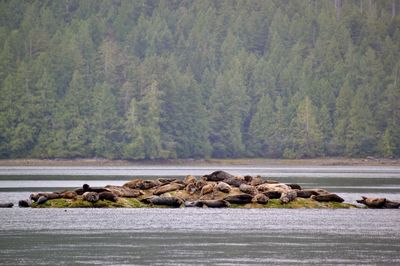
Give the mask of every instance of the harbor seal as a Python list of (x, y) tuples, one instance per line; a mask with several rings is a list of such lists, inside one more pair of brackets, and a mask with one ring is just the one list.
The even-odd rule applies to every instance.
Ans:
[(153, 194), (156, 195), (160, 195), (169, 192), (183, 189), (185, 186), (181, 184), (177, 183), (171, 183), (169, 184), (168, 184), (161, 186), (158, 188), (156, 190)]
[(178, 207), (185, 202), (181, 199), (177, 197), (169, 196), (152, 196), (148, 198), (142, 200), (143, 202), (148, 203), (155, 205), (163, 205), (173, 207)]
[(284, 192), (281, 194), (280, 201), (282, 204), (286, 204), (290, 202), (291, 201), (295, 200), (297, 196), (297, 194), (295, 190), (291, 190)]
[(263, 194), (267, 196), (270, 199), (278, 199), (280, 198), (282, 193), (278, 191), (266, 191), (268, 192), (263, 192)]
[(202, 179), (196, 182), (197, 191), (198, 190), (200, 191), (204, 186), (208, 184), (205, 180)]
[(224, 171), (216, 171), (208, 175), (204, 175), (204, 176), (206, 179), (206, 181), (222, 181), (229, 178), (233, 177), (232, 175)]
[[(312, 197), (310, 198), (319, 202), (337, 202), (341, 203), (345, 200), (336, 194), (332, 193), (328, 194), (323, 194), (310, 196)], [(383, 203), (384, 205), (384, 202)]]
[(110, 192), (102, 192), (98, 194), (99, 201), (100, 200), (108, 200), (113, 202), (117, 202), (118, 200), (118, 198), (114, 193)]
[(177, 180), (176, 178), (159, 178), (155, 180), (157, 181), (161, 184), (160, 185), (168, 184), (173, 182)]
[(260, 177), (259, 175), (255, 177), (251, 180), (250, 185), (255, 187), (264, 183), (264, 182), (261, 177), (261, 175)]
[(197, 182), (196, 177), (192, 176), (193, 175), (189, 175), (185, 177), (183, 181), (183, 182), (185, 185), (194, 184)]
[(196, 186), (194, 183), (190, 183), (185, 187), (185, 191), (186, 191), (191, 195), (192, 195), (197, 191), (197, 187)]
[(30, 200), (19, 200), (18, 205), (19, 207), (23, 208), (32, 207), (32, 201)]
[(265, 204), (268, 203), (269, 199), (266, 195), (262, 193), (259, 193), (257, 194), (253, 197), (252, 202), (261, 204)]
[(202, 187), (200, 194), (201, 196), (212, 192), (214, 191), (215, 185), (214, 183), (210, 183)]
[(185, 201), (184, 204), (185, 207), (203, 207), (204, 204), (200, 201)]
[(254, 187), (250, 185), (244, 184), (244, 183), (239, 186), (240, 191), (242, 191), (244, 193), (252, 195), (256, 195), (258, 192), (258, 190)]
[(302, 198), (309, 198), (314, 195), (319, 195), (319, 193), (313, 190), (296, 190), (297, 196), (297, 197)]
[(42, 204), (48, 201), (48, 198), (45, 196), (40, 196), (36, 202), (38, 204)]
[(138, 183), (136, 186), (137, 189), (144, 190), (150, 189), (154, 187), (160, 186), (161, 184), (162, 183), (156, 180), (143, 180), (143, 181)]
[(94, 203), (98, 201), (99, 199), (98, 193), (94, 192), (85, 192), (82, 196), (84, 201), (85, 199), (86, 201)]
[(245, 183), (245, 181), (236, 177), (231, 177), (229, 178), (224, 180), (224, 182), (230, 185), (230, 186), (239, 187), (240, 187), (240, 185)]
[(136, 186), (140, 183), (144, 181), (143, 179), (134, 179), (122, 185), (125, 187), (127, 187), (131, 189), (135, 189), (137, 188)]
[(137, 189), (131, 189), (127, 187), (122, 186), (118, 186), (108, 185), (106, 187), (109, 191), (113, 193), (119, 197), (134, 198), (138, 197), (144, 194), (143, 192)]
[(296, 189), (301, 190), (302, 189), (300, 185), (296, 184), (285, 184), (288, 186), (292, 189)]
[(382, 208), (384, 207), (386, 202), (386, 198), (369, 198), (362, 196), (362, 200), (357, 200), (357, 202), (365, 205), (370, 208)]
[(240, 194), (236, 195), (233, 195), (225, 197), (224, 200), (232, 204), (244, 204), (251, 203), (252, 201), (253, 196), (248, 194)]
[(200, 202), (205, 206), (209, 207), (210, 208), (223, 208), (230, 207), (230, 203), (224, 200), (201, 200)]
[(217, 185), (217, 189), (221, 191), (221, 192), (228, 193), (232, 190), (231, 186), (224, 182), (219, 182)]

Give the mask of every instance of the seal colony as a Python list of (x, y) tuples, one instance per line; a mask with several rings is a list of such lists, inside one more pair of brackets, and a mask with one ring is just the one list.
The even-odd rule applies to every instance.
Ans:
[[(235, 176), (223, 171), (216, 171), (198, 178), (191, 175), (186, 176), (183, 180), (175, 178), (160, 178), (155, 180), (133, 179), (121, 186), (108, 185), (100, 188), (93, 188), (86, 184), (72, 191), (30, 194), (30, 199), (18, 201), (20, 207), (47, 208), (100, 207), (124, 207), (129, 208), (152, 207), (169, 207), (176, 208), (180, 207), (237, 208), (356, 208), (353, 204), (345, 203), (342, 197), (323, 189), (303, 189), (299, 184), (287, 184), (272, 180), (265, 179), (259, 176)], [(367, 207), (378, 208), (398, 208), (400, 203), (384, 200), (374, 200), (363, 197), (360, 203), (364, 203)]]

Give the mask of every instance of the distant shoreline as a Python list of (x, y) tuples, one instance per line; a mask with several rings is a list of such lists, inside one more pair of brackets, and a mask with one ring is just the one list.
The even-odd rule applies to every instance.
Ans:
[(249, 159), (250, 158), (242, 159), (182, 159), (160, 160), (140, 160), (136, 161), (122, 160), (96, 159), (0, 159), (0, 166), (118, 166), (157, 165), (187, 165), (202, 166), (235, 165), (242, 165), (279, 166), (300, 166), (304, 165), (315, 166), (400, 166), (400, 159), (366, 158), (351, 158), (333, 157), (331, 158), (297, 159), (265, 159), (261, 158)]

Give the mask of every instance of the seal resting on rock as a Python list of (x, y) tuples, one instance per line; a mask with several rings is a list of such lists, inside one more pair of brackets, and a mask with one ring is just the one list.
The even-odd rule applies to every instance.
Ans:
[(121, 186), (117, 186), (107, 185), (106, 187), (109, 191), (113, 193), (119, 197), (135, 198), (144, 194), (142, 191), (135, 189), (131, 189), (127, 187)]
[(224, 182), (230, 185), (230, 186), (239, 187), (240, 187), (241, 183), (242, 184), (246, 182), (242, 179), (235, 177), (231, 177), (229, 178), (224, 180)]
[(211, 184), (208, 184), (202, 187), (200, 195), (202, 196), (203, 195), (210, 193), (214, 191), (215, 185), (214, 183), (209, 183)]
[(332, 193), (328, 194), (323, 194), (310, 196), (312, 197), (310, 198), (319, 202), (337, 202), (341, 203), (345, 200), (344, 199), (340, 197), (336, 194)]
[(73, 191), (65, 191), (60, 193), (59, 193), (61, 197), (61, 198), (68, 199), (76, 199), (77, 197), (77, 193)]
[(197, 178), (191, 175), (189, 175), (185, 177), (183, 181), (183, 182), (185, 185), (192, 184), (196, 184), (197, 180), (195, 179)]
[(229, 193), (232, 189), (230, 185), (224, 182), (219, 182), (217, 185), (217, 189), (222, 192), (227, 193)]
[(260, 192), (273, 191), (278, 191), (282, 193), (290, 190), (292, 189), (288, 186), (282, 183), (271, 183), (273, 184), (268, 183), (264, 183), (256, 187)]
[(203, 203), (200, 201), (185, 201), (184, 204), (185, 207), (203, 207)]
[(162, 184), (159, 181), (155, 180), (143, 180), (143, 181), (138, 183), (136, 186), (137, 189), (145, 190), (150, 189), (154, 187), (160, 186)]
[(300, 189), (302, 189), (300, 185), (296, 184), (285, 184), (288, 186), (292, 189), (302, 190)]
[(117, 202), (118, 198), (114, 193), (110, 192), (102, 192), (98, 194), (99, 201), (100, 200), (108, 200), (113, 202)]
[(171, 183), (177, 180), (176, 178), (159, 178), (155, 180), (160, 183), (162, 185)]
[(400, 207), (400, 202), (398, 202), (394, 201), (386, 200), (384, 207), (385, 208), (393, 209), (398, 208)]
[(278, 191), (266, 191), (268, 192), (264, 192), (262, 193), (270, 199), (278, 199), (280, 198), (282, 193)]
[(263, 182), (264, 182), (260, 176), (257, 176), (255, 177), (251, 180), (250, 185), (255, 187), (259, 185), (263, 184)]
[(302, 198), (309, 198), (313, 195), (318, 195), (320, 194), (315, 191), (311, 190), (296, 190), (297, 196), (297, 197)]
[(230, 207), (230, 203), (224, 200), (201, 200), (200, 202), (204, 205), (210, 208), (221, 208)]
[(127, 187), (131, 189), (136, 189), (136, 186), (140, 183), (144, 181), (143, 179), (136, 179), (132, 180), (122, 185), (125, 187)]
[(268, 203), (269, 198), (264, 194), (263, 193), (259, 193), (255, 195), (252, 200), (253, 203), (265, 204)]
[(386, 202), (386, 198), (369, 198), (362, 196), (362, 200), (357, 200), (357, 202), (365, 205), (370, 208), (382, 208), (384, 207)]
[(40, 196), (36, 202), (37, 204), (41, 204), (45, 203), (48, 199), (46, 196)]
[(82, 188), (75, 189), (74, 192), (75, 192), (79, 195), (83, 195), (86, 192), (93, 192), (100, 193), (105, 191), (109, 191), (107, 189), (103, 188), (93, 188), (88, 185), (89, 184), (84, 184), (82, 187)]
[(200, 191), (204, 186), (208, 184), (205, 180), (202, 179), (196, 182), (196, 186), (197, 190), (198, 190)]
[(286, 204), (296, 199), (297, 195), (296, 191), (292, 190), (291, 190), (284, 192), (281, 194), (280, 201), (282, 204)]
[(169, 183), (171, 184), (164, 185), (156, 189), (156, 191), (152, 194), (156, 195), (160, 195), (165, 193), (182, 189), (186, 186), (183, 185), (178, 183)]
[(240, 191), (244, 193), (252, 195), (256, 195), (258, 192), (258, 190), (254, 187), (250, 185), (245, 184), (241, 184), (239, 187)]
[(248, 194), (240, 194), (236, 195), (233, 195), (225, 197), (224, 200), (232, 204), (244, 204), (251, 203), (253, 198), (253, 196)]
[(195, 184), (191, 183), (190, 183), (185, 187), (185, 191), (186, 191), (191, 195), (193, 195), (197, 190), (197, 188)]
[(233, 177), (232, 175), (224, 171), (216, 171), (208, 175), (204, 175), (204, 176), (206, 179), (206, 181), (222, 181), (229, 178)]
[(152, 204), (157, 205), (163, 205), (173, 207), (179, 207), (184, 201), (181, 199), (177, 197), (169, 196), (153, 196), (142, 200), (143, 202)]
[(94, 203), (98, 201), (99, 199), (98, 193), (94, 192), (85, 192), (82, 196), (83, 200), (87, 200), (86, 201)]
[(30, 200), (21, 200), (18, 202), (18, 206), (22, 208), (32, 207), (32, 201)]

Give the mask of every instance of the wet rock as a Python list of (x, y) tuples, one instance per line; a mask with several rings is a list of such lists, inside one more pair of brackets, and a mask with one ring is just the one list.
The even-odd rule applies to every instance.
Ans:
[(11, 208), (15, 205), (13, 203), (0, 203), (0, 208)]

